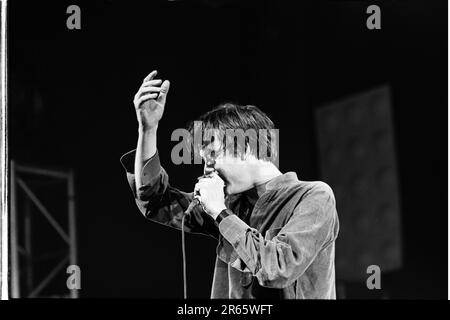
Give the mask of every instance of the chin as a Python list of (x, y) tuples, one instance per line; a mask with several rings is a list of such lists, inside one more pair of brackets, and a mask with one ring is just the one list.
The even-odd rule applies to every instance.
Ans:
[(227, 187), (225, 189), (225, 193), (228, 195), (232, 195), (237, 194), (243, 192), (239, 190), (237, 190), (239, 189), (234, 186), (227, 185)]
[(248, 188), (240, 188), (236, 186), (228, 185), (227, 186), (225, 189), (225, 193), (228, 195), (232, 195), (242, 193), (248, 190)]
[(235, 193), (233, 189), (230, 185), (226, 185), (225, 191), (224, 189), (226, 195), (230, 195), (235, 194)]

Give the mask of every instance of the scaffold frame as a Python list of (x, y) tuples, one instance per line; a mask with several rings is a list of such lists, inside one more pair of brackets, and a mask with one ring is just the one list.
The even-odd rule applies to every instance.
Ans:
[[(34, 298), (39, 297), (39, 295), (59, 272), (66, 269), (69, 265), (77, 265), (77, 258), (75, 206), (75, 197), (74, 174), (73, 170), (63, 171), (22, 165), (11, 160), (10, 167), (10, 282), (10, 298), (19, 298), (23, 297)], [(32, 247), (31, 234), (33, 230), (31, 223), (29, 206), (25, 206), (23, 212), (19, 212), (17, 203), (18, 199), (18, 192), (23, 192), (27, 199), (47, 221), (55, 231), (55, 235), (60, 236), (67, 246), (67, 251), (60, 260), (37, 285), (33, 285), (29, 279), (32, 278), (33, 270)], [(67, 204), (68, 224), (66, 228), (62, 226), (34, 192), (26, 180), (29, 175), (44, 179), (61, 180), (66, 182), (67, 192)], [(20, 293), (21, 283), (19, 259), (20, 254), (24, 256), (26, 261), (25, 267), (27, 279), (27, 295)], [(23, 229), (24, 239), (24, 245), (20, 246), (18, 237), (19, 229), (18, 218), (19, 214), (23, 214), (25, 223)], [(78, 290), (75, 289), (67, 290), (71, 298), (78, 298)], [(53, 252), (48, 252), (47, 255), (51, 256)]]

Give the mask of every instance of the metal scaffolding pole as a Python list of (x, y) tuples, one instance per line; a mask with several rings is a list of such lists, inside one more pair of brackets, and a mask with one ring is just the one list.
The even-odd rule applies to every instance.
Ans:
[(11, 251), (10, 255), (11, 263), (11, 298), (19, 298), (20, 294), (19, 275), (19, 257), (18, 238), (17, 215), (16, 207), (17, 201), (16, 190), (16, 174), (15, 165), (14, 161), (11, 161), (10, 168), (11, 168), (10, 181), (10, 191), (11, 195), (10, 200), (10, 245)]
[(30, 202), (27, 198), (24, 204), (25, 222), (24, 220), (25, 240), (25, 244), (26, 268), (26, 282), (27, 292), (31, 292), (33, 285), (33, 270), (32, 265), (33, 261), (32, 246), (32, 220)]
[[(69, 265), (77, 265), (75, 186), (74, 185), (74, 174), (71, 169), (67, 172), (20, 165), (11, 160), (10, 186), (11, 194), (10, 217), (11, 283), (11, 297), (18, 298), (22, 296), (32, 298), (39, 297), (57, 275), (66, 271)], [(57, 181), (66, 182), (67, 208), (67, 227), (61, 225), (58, 219), (62, 217), (50, 211), (39, 197), (33, 190), (33, 184), (28, 181), (30, 174), (36, 180)], [(54, 237), (62, 239), (66, 249), (55, 252), (46, 252), (39, 257), (33, 257), (32, 242), (33, 223), (38, 220), (40, 215), (47, 221), (54, 231)], [(52, 258), (59, 258), (59, 262), (39, 281), (35, 281), (33, 271), (38, 264)], [(53, 294), (66, 297), (78, 298), (78, 290), (68, 288), (66, 292)], [(18, 206), (18, 193), (25, 195), (25, 201)], [(20, 268), (19, 261), (24, 255), (25, 268)], [(31, 205), (38, 210), (39, 216), (32, 210)], [(23, 237), (23, 248), (19, 245)], [(21, 285), (21, 279), (25, 280), (25, 285)]]
[(7, 43), (6, 38), (7, 22), (7, 0), (0, 0), (0, 299), (4, 300), (8, 299), (8, 188), (8, 146), (7, 142), (8, 136), (8, 125), (7, 121), (8, 117), (7, 96)]
[[(77, 265), (77, 250), (76, 231), (75, 208), (75, 194), (74, 179), (74, 175), (73, 171), (70, 171), (68, 178), (67, 190), (68, 196), (68, 202), (69, 226), (70, 252), (70, 265)], [(71, 298), (78, 298), (78, 290), (71, 290)]]

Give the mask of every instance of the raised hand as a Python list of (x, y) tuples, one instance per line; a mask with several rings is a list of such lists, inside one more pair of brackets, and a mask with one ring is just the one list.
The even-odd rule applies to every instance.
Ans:
[(170, 87), (170, 83), (167, 79), (164, 82), (160, 79), (154, 79), (157, 74), (156, 69), (144, 78), (144, 79), (142, 84), (134, 98), (134, 104), (139, 125), (141, 129), (148, 130), (157, 128), (158, 123), (162, 117), (164, 110), (166, 99)]

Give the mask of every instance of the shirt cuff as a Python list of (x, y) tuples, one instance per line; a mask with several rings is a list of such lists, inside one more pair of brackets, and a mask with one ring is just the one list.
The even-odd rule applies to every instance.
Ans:
[[(142, 180), (140, 184), (145, 185), (149, 184), (152, 180), (160, 174), (161, 168), (159, 156), (159, 152), (157, 150), (155, 154), (149, 159), (148, 159), (144, 165), (141, 172), (141, 178)], [(129, 174), (134, 174), (134, 168), (135, 154), (136, 150), (132, 150), (124, 154), (120, 159), (122, 165)]]
[(215, 221), (216, 219), (217, 224), (221, 224), (220, 223), (222, 220), (230, 215), (235, 214), (229, 209), (226, 209), (222, 210), (216, 218)]
[(219, 226), (219, 231), (228, 242), (235, 248), (237, 247), (240, 238), (245, 236), (246, 232), (251, 228), (235, 214), (230, 214), (225, 217), (220, 221)]
[(156, 152), (154, 156), (149, 159), (144, 165), (141, 173), (142, 185), (148, 185), (154, 178), (159, 176), (161, 169), (160, 161), (158, 152)]

